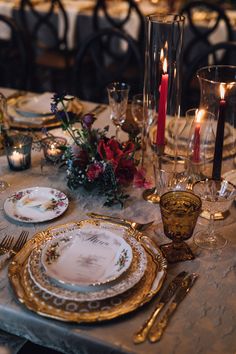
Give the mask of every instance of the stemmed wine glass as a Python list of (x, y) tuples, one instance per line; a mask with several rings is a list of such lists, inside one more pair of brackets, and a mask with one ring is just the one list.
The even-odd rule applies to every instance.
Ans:
[[(3, 147), (6, 134), (7, 122), (7, 101), (5, 97), (1, 92), (0, 95), (0, 137)], [(9, 185), (7, 181), (0, 179), (0, 192), (1, 192), (5, 191), (8, 187)]]
[(160, 208), (164, 231), (164, 234), (173, 242), (159, 246), (170, 263), (181, 261), (190, 260), (194, 258), (194, 256), (190, 248), (184, 241), (188, 239), (192, 236), (197, 220), (201, 210), (201, 205), (202, 205), (200, 197), (190, 191), (169, 191), (160, 196)]
[(128, 105), (128, 98), (130, 87), (129, 85), (123, 82), (111, 82), (113, 83), (109, 84), (107, 88), (108, 96), (110, 111), (110, 117), (116, 127), (116, 138), (118, 141), (118, 137), (121, 126), (123, 125), (126, 119), (127, 103)]
[(220, 232), (215, 230), (215, 219), (214, 215), (217, 213), (223, 213), (227, 211), (230, 207), (236, 195), (236, 187), (231, 183), (225, 179), (217, 180), (210, 178), (211, 179), (207, 179), (196, 182), (193, 186), (193, 192), (197, 194), (201, 198), (202, 202), (202, 209), (207, 211), (210, 215), (210, 220), (207, 229), (201, 230), (195, 234), (194, 238), (194, 242), (201, 248), (208, 249), (218, 249), (222, 248), (226, 245), (227, 241)]
[(143, 94), (135, 94), (132, 99), (131, 104), (131, 112), (134, 120), (140, 130), (140, 132), (143, 126), (143, 116), (144, 118), (143, 111)]

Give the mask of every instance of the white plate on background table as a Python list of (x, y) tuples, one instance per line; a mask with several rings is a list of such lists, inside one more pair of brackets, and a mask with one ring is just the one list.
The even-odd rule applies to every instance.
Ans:
[(101, 285), (113, 281), (119, 277), (130, 267), (132, 260), (132, 248), (123, 238), (116, 235), (112, 232), (108, 230), (105, 231), (97, 228), (97, 230), (79, 230), (72, 235), (68, 236), (62, 235), (46, 243), (42, 250), (41, 261), (47, 275), (55, 281), (66, 285), (78, 287), (88, 287)]
[(35, 117), (45, 116), (52, 115), (51, 109), (51, 105), (53, 94), (48, 92), (46, 92), (42, 94), (30, 95), (21, 96), (16, 102), (15, 108), (16, 112), (24, 116)]
[(42, 187), (34, 187), (20, 190), (16, 192), (7, 198), (4, 203), (4, 210), (7, 215), (13, 219), (19, 221), (27, 223), (32, 223), (48, 221), (58, 217), (65, 212), (69, 204), (67, 196), (62, 192), (58, 190), (52, 188)]
[[(71, 229), (65, 226), (61, 228), (58, 235), (54, 235), (49, 230), (49, 237), (44, 238), (36, 248), (32, 252), (29, 257), (26, 271), (34, 285), (42, 290), (47, 294), (51, 294), (57, 298), (80, 302), (87, 301), (94, 301), (101, 300), (113, 297), (125, 292), (135, 286), (142, 278), (146, 270), (147, 264), (147, 257), (144, 249), (136, 239), (130, 235), (126, 234), (121, 234), (120, 232), (127, 233), (121, 227), (113, 229), (111, 225), (107, 224), (99, 225), (93, 221), (87, 220), (81, 227), (75, 226)], [(94, 285), (88, 286), (71, 286), (65, 283), (59, 281), (55, 281), (50, 277), (42, 264), (45, 250), (53, 244), (59, 241), (59, 246), (62, 239), (69, 239), (73, 241), (77, 239), (79, 243), (84, 234), (104, 235), (104, 238), (108, 238), (112, 243), (117, 240), (123, 239), (122, 245), (130, 247), (132, 253), (129, 257), (128, 268), (121, 274), (116, 274), (116, 279), (100, 285), (98, 277)], [(76, 272), (76, 265), (72, 270), (70, 265), (69, 268), (73, 276)], [(78, 256), (82, 251), (77, 248), (73, 251), (78, 251)], [(85, 270), (85, 274), (87, 277), (87, 270)], [(65, 263), (70, 263), (68, 259)], [(116, 270), (110, 270), (115, 273)]]

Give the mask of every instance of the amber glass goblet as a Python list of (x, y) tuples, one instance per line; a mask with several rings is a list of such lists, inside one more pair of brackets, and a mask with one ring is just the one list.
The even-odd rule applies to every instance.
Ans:
[(160, 247), (168, 262), (172, 263), (180, 261), (184, 261), (194, 259), (194, 255), (188, 245), (184, 241), (188, 239), (192, 236), (198, 217), (201, 211), (201, 205), (202, 205), (200, 197), (189, 191), (170, 191), (163, 194), (160, 199), (160, 207), (164, 231), (165, 236), (166, 236), (173, 241), (167, 244), (161, 245)]

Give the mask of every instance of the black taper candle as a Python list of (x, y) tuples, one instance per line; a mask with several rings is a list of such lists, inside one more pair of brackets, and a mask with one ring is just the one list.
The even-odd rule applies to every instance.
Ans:
[(218, 120), (217, 124), (216, 137), (215, 143), (214, 158), (213, 165), (212, 178), (216, 180), (220, 180), (221, 178), (221, 173), (222, 163), (223, 153), (224, 135), (225, 119), (226, 105), (226, 101), (223, 99), (220, 100), (219, 109)]

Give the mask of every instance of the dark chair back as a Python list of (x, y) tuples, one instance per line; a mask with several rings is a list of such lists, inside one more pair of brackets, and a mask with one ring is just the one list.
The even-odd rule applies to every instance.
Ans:
[(120, 14), (120, 13), (112, 15), (109, 9), (112, 5), (113, 7), (112, 1), (102, 0), (97, 0), (95, 7), (94, 7), (92, 23), (93, 23), (93, 29), (96, 31), (109, 26), (116, 28), (122, 31), (127, 32), (125, 27), (131, 19), (132, 16), (136, 16), (139, 23), (138, 28), (138, 34), (136, 39), (138, 46), (142, 56), (144, 52), (145, 43), (144, 45), (145, 39), (145, 22), (144, 17), (139, 8), (138, 4), (133, 0), (123, 0), (121, 4), (127, 5), (126, 10)]
[(141, 57), (135, 40), (127, 34), (115, 28), (107, 28), (96, 32), (89, 36), (81, 46), (76, 57), (74, 72), (74, 93), (81, 99), (97, 102), (107, 102), (107, 93), (106, 88), (109, 83), (113, 81), (124, 81), (131, 86), (131, 95), (135, 92), (142, 92), (143, 82), (143, 67)]
[[(185, 43), (183, 53), (183, 64), (187, 67), (193, 61), (200, 51), (204, 50), (208, 48), (212, 45), (210, 36), (211, 37), (217, 30), (221, 31), (225, 31), (226, 36), (223, 41), (232, 41), (233, 39), (233, 33), (229, 19), (225, 13), (224, 9), (218, 5), (214, 3), (206, 1), (196, 0), (197, 1), (192, 1), (183, 6), (179, 13), (186, 17), (187, 21), (187, 25), (185, 37)], [(195, 20), (193, 16), (199, 15), (201, 12), (205, 18), (203, 22)], [(222, 28), (220, 27), (222, 24)]]
[[(19, 8), (19, 18), (22, 27), (26, 33), (26, 35), (34, 50), (34, 62), (36, 70), (40, 67), (44, 72), (37, 77), (46, 75), (47, 81), (50, 75), (51, 87), (48, 89), (57, 90), (54, 84), (56, 72), (60, 71), (64, 73), (63, 79), (65, 83), (69, 81), (69, 76), (71, 53), (69, 52), (67, 39), (68, 29), (68, 18), (64, 7), (61, 0), (53, 0), (43, 3), (38, 3), (33, 0), (21, 0)], [(59, 16), (62, 30), (58, 30)], [(40, 86), (40, 81), (36, 84)]]
[(200, 88), (199, 83), (197, 77), (197, 71), (202, 67), (209, 65), (235, 65), (236, 46), (236, 42), (222, 42), (211, 46), (199, 54), (192, 63), (187, 73), (184, 78), (183, 82), (182, 93), (181, 107), (183, 114), (190, 108), (198, 107), (200, 100)]
[(23, 34), (13, 19), (3, 15), (0, 15), (0, 25), (5, 27), (4, 31), (5, 37), (1, 31), (0, 44), (0, 86), (7, 87), (24, 90), (30, 89), (30, 83), (31, 53), (30, 49), (28, 45), (26, 47), (26, 42)]

